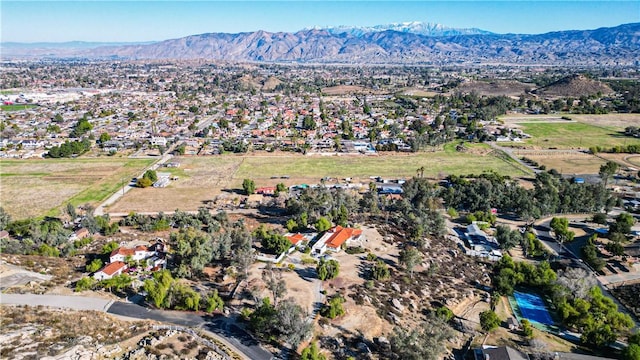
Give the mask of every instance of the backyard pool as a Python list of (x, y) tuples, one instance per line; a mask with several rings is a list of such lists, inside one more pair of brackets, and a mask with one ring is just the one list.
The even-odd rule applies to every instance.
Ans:
[(529, 321), (552, 326), (554, 323), (542, 298), (536, 294), (524, 293), (515, 291), (513, 295), (517, 303), (521, 316), (529, 320)]

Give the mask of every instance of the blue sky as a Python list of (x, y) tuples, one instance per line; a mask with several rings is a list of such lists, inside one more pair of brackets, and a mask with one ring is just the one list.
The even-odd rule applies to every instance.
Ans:
[(260, 30), (273, 31), (296, 31), (310, 26), (369, 25), (387, 24), (393, 22), (420, 21), (438, 23), (453, 27), (474, 27), (499, 33), (542, 33), (552, 31), (575, 29), (592, 29), (640, 21), (640, 0), (612, 1), (579, 0), (567, 1), (527, 1), (513, 0), (491, 1), (312, 1), (204, 1), (56, 1), (1, 0), (1, 41), (34, 42), (89, 41), (154, 41), (210, 32), (224, 32), (233, 33)]

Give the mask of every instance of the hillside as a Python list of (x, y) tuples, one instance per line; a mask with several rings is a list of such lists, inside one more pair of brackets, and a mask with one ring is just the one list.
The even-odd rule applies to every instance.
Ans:
[(38, 49), (2, 48), (3, 57), (72, 57), (112, 59), (199, 59), (233, 61), (382, 64), (421, 64), (436, 65), (467, 64), (547, 64), (571, 66), (586, 65), (629, 65), (637, 63), (637, 55), (640, 50), (640, 22), (615, 27), (581, 31), (565, 31), (534, 35), (510, 34), (482, 34), (443, 36), (427, 36), (409, 32), (389, 30), (369, 32), (355, 35), (349, 32), (333, 33), (325, 29), (314, 29), (299, 31), (294, 33), (257, 31), (233, 34), (221, 33), (209, 33), (162, 41), (157, 43), (120, 46), (103, 46), (90, 49)]
[(543, 96), (579, 97), (584, 95), (589, 96), (599, 93), (604, 94), (613, 93), (612, 89), (607, 85), (597, 80), (591, 79), (581, 74), (575, 74), (563, 78), (547, 86), (535, 90), (534, 93)]

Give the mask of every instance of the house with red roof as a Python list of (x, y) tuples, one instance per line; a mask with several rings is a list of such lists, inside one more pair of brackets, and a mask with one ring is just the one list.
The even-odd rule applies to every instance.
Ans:
[(362, 230), (353, 228), (347, 228), (340, 226), (334, 226), (325, 233), (312, 247), (312, 254), (317, 255), (321, 255), (327, 251), (339, 252), (343, 244), (348, 244), (355, 241), (361, 241), (363, 237)]
[(121, 261), (119, 262), (124, 262), (129, 256), (131, 260), (137, 261), (146, 259), (154, 256), (157, 252), (153, 249), (149, 249), (147, 246), (139, 245), (133, 248), (125, 248), (121, 247), (112, 251), (110, 255), (110, 263)]
[(127, 264), (121, 261), (112, 262), (108, 264), (101, 269), (94, 273), (93, 277), (97, 280), (102, 281), (100, 280), (110, 279), (115, 276), (122, 274), (123, 271), (127, 269)]

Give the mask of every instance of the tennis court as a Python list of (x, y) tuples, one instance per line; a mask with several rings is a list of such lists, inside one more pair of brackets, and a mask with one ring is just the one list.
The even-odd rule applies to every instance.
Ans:
[(535, 294), (519, 292), (515, 291), (513, 295), (517, 303), (517, 306), (522, 317), (527, 319), (533, 323), (534, 322), (545, 325), (551, 326), (555, 325), (542, 298)]

